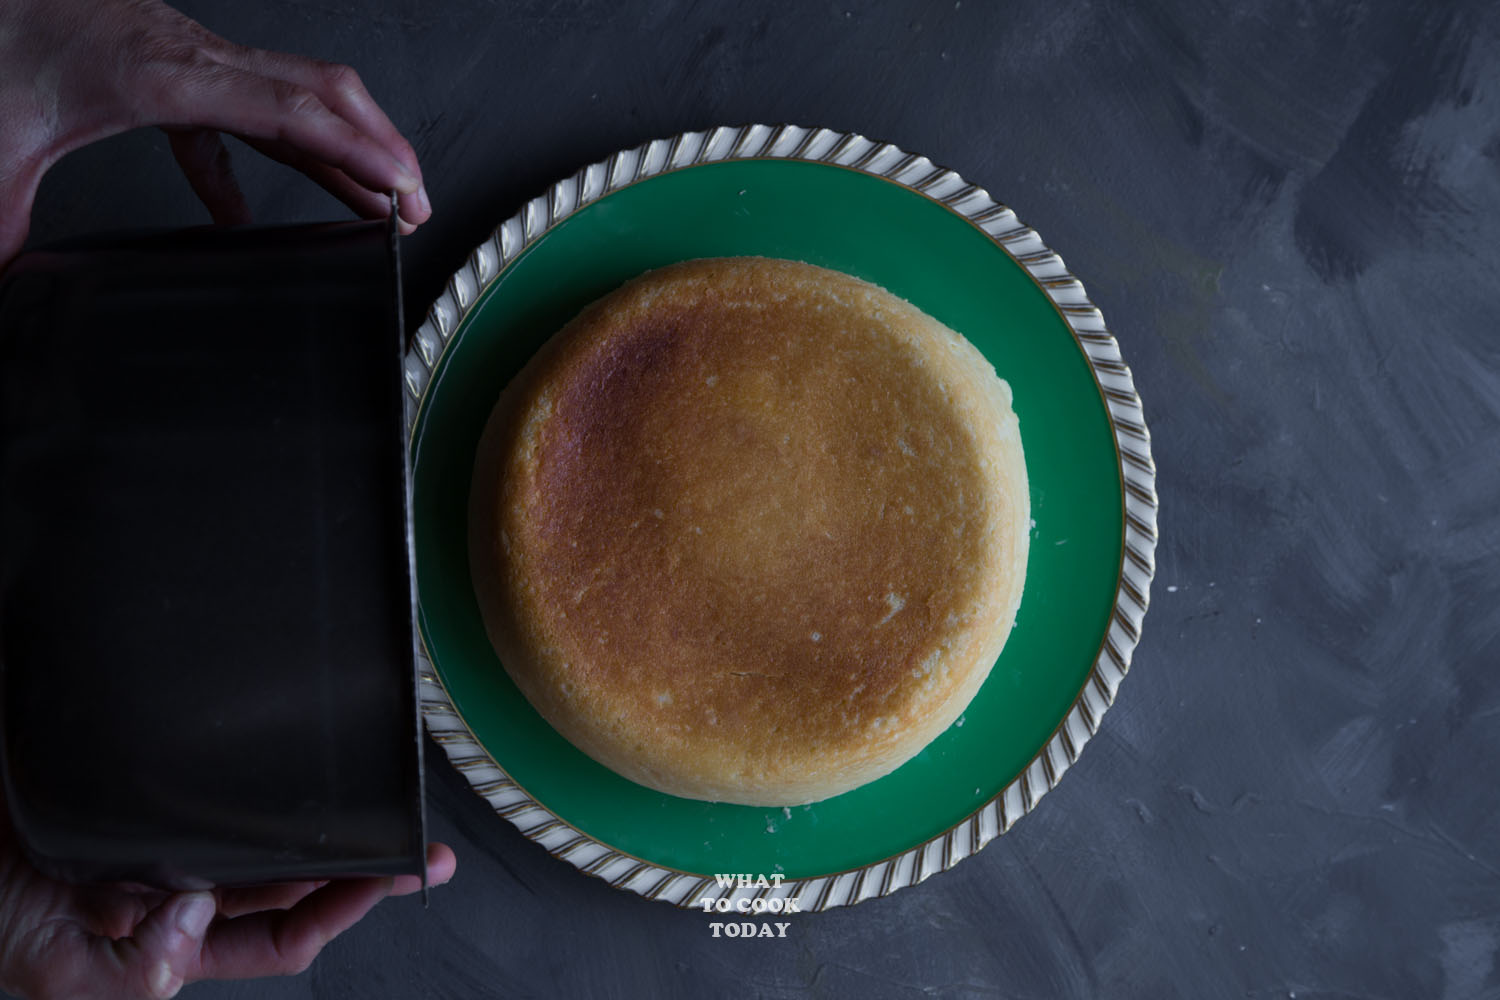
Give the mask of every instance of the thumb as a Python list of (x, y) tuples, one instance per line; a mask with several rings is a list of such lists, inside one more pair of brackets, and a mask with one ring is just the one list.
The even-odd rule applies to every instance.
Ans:
[(147, 996), (161, 1000), (175, 996), (184, 984), (188, 970), (196, 966), (206, 931), (217, 911), (216, 899), (208, 891), (174, 895), (150, 913), (138, 924), (132, 937), (116, 943), (126, 964), (140, 977)]

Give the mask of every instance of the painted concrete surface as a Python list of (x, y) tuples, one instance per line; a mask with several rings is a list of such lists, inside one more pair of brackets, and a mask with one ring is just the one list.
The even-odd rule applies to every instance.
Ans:
[[(796, 918), (785, 940), (712, 940), (707, 918), (621, 893), (554, 860), (494, 816), (431, 747), (431, 826), (459, 852), (459, 876), (431, 901), (393, 900), (331, 946), (310, 972), (294, 980), (189, 987), (186, 998), (765, 997), (1500, 998), (1500, 241), (1500, 8), (1485, 3), (1251, 3), (685, 2), (339, 0), (245, 4), (200, 0), (183, 9), (234, 40), (353, 63), (421, 155), (436, 217), (406, 244), (413, 319), (486, 232), (554, 180), (624, 147), (691, 128), (762, 120), (860, 130), (954, 168), (1016, 209), (1083, 278), (1131, 363), (1153, 436), (1162, 506), (1157, 585), (1130, 677), (1081, 761), (1031, 816), (976, 857), (916, 888), (846, 910)], [(34, 217), (34, 241), (99, 229), (204, 222), (160, 135), (141, 132), (74, 155), (49, 175)], [(300, 177), (235, 149), (251, 208), (266, 222), (342, 217), (339, 206)]]

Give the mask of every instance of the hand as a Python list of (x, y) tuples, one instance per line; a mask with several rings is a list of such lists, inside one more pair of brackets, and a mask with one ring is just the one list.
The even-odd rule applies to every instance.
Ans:
[(138, 127), (159, 125), (167, 131), (174, 156), (217, 223), (248, 222), (248, 209), (234, 179), (220, 132), (234, 134), (262, 153), (301, 170), (365, 218), (384, 218), (389, 210), (389, 190), (399, 191), (399, 215), (406, 233), (431, 215), (415, 154), (349, 67), (234, 45), (157, 0), (5, 0), (0, 5), (0, 269), (18, 252), (28, 231), (31, 206), (41, 177), (62, 156), (91, 142)]
[[(137, 889), (70, 886), (47, 879), (27, 862), (16, 845), (6, 812), (0, 806), (0, 988), (33, 1000), (127, 1000), (172, 998), (184, 984), (203, 979), (247, 978), (298, 973), (309, 966), (324, 944), (355, 923), (385, 896), (410, 894), (420, 888), (418, 877), (366, 878), (175, 894)], [(451, 849), (434, 843), (427, 852), (428, 883), (440, 884), (452, 877), (456, 862)]]

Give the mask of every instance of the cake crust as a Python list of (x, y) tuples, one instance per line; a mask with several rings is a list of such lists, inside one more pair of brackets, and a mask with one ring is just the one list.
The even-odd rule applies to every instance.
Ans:
[(643, 275), (590, 306), (544, 346), (503, 392), (480, 439), (470, 504), (471, 571), (488, 635), (508, 673), (541, 715), (584, 752), (630, 779), (673, 795), (758, 805), (792, 805), (828, 798), (885, 774), (910, 758), (957, 718), (983, 683), (1012, 626), (1024, 583), (1029, 527), (1029, 498), (1021, 442), (1008, 387), (972, 344), (876, 285), (807, 264), (758, 257), (687, 261)]

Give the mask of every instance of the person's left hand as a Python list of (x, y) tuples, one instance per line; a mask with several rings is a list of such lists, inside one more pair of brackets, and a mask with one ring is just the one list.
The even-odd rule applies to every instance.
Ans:
[(398, 191), (401, 232), (410, 232), (431, 214), (416, 155), (350, 67), (295, 55), (248, 48), (231, 43), (158, 0), (3, 0), (0, 4), (0, 269), (17, 253), (27, 235), (31, 206), (43, 174), (62, 156), (93, 141), (143, 126), (162, 126), (181, 169), (218, 224), (249, 222), (248, 208), (234, 178), (220, 133), (234, 134), (260, 152), (302, 171), (364, 218), (384, 218), (390, 211), (389, 192)]
[[(24, 858), (15, 841), (4, 810), (0, 807), (0, 988), (32, 1000), (164, 1000), (175, 995), (185, 983), (206, 979), (229, 979), (294, 974), (307, 968), (325, 944), (359, 920), (384, 897), (417, 892), (421, 883), (417, 876), (348, 879), (174, 894), (125, 888), (64, 885), (43, 876)], [(433, 843), (427, 853), (428, 884), (445, 883), (455, 872), (455, 856), (447, 846)]]

